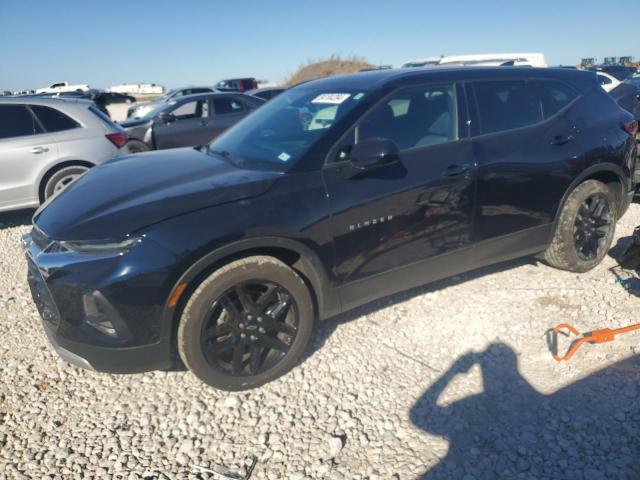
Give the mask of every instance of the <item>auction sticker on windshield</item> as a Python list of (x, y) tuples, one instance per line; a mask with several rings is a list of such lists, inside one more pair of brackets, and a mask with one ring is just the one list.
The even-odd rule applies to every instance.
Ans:
[(318, 96), (312, 100), (312, 103), (331, 104), (341, 104), (350, 97), (350, 94), (342, 93), (326, 93)]

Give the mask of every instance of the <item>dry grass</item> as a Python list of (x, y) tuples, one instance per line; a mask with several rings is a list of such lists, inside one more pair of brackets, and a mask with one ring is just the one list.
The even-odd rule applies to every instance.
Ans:
[(287, 84), (291, 86), (310, 80), (341, 74), (353, 73), (373, 66), (363, 58), (355, 56), (343, 57), (337, 55), (333, 55), (327, 59), (315, 61), (310, 61), (306, 64), (299, 67), (297, 71), (288, 78)]

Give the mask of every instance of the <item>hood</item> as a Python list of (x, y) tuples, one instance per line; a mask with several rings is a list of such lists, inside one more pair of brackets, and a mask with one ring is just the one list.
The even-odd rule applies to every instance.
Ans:
[(192, 148), (182, 148), (118, 157), (93, 168), (36, 212), (34, 222), (48, 237), (58, 240), (87, 240), (116, 239), (163, 220), (195, 210), (244, 199), (264, 193), (281, 174), (277, 172), (241, 169), (221, 158), (209, 155)]

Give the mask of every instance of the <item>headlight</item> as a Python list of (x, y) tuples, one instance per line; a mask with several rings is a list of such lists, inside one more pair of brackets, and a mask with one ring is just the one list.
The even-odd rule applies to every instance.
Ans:
[(128, 238), (117, 240), (112, 239), (102, 240), (72, 241), (61, 241), (53, 242), (56, 244), (50, 251), (72, 251), (78, 253), (96, 254), (101, 253), (108, 254), (112, 254), (116, 253), (121, 254), (126, 252), (136, 244), (142, 241), (142, 237), (126, 237)]

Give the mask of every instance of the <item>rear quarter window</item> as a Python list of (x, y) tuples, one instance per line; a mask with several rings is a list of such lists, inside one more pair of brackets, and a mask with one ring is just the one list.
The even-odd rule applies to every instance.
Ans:
[(554, 115), (578, 98), (579, 93), (571, 87), (563, 82), (551, 80), (545, 80), (543, 81), (533, 81), (531, 82), (540, 97), (543, 113), (543, 117), (546, 119)]
[(54, 108), (40, 105), (31, 105), (30, 108), (36, 116), (47, 132), (58, 132), (81, 127), (77, 122), (65, 114)]

